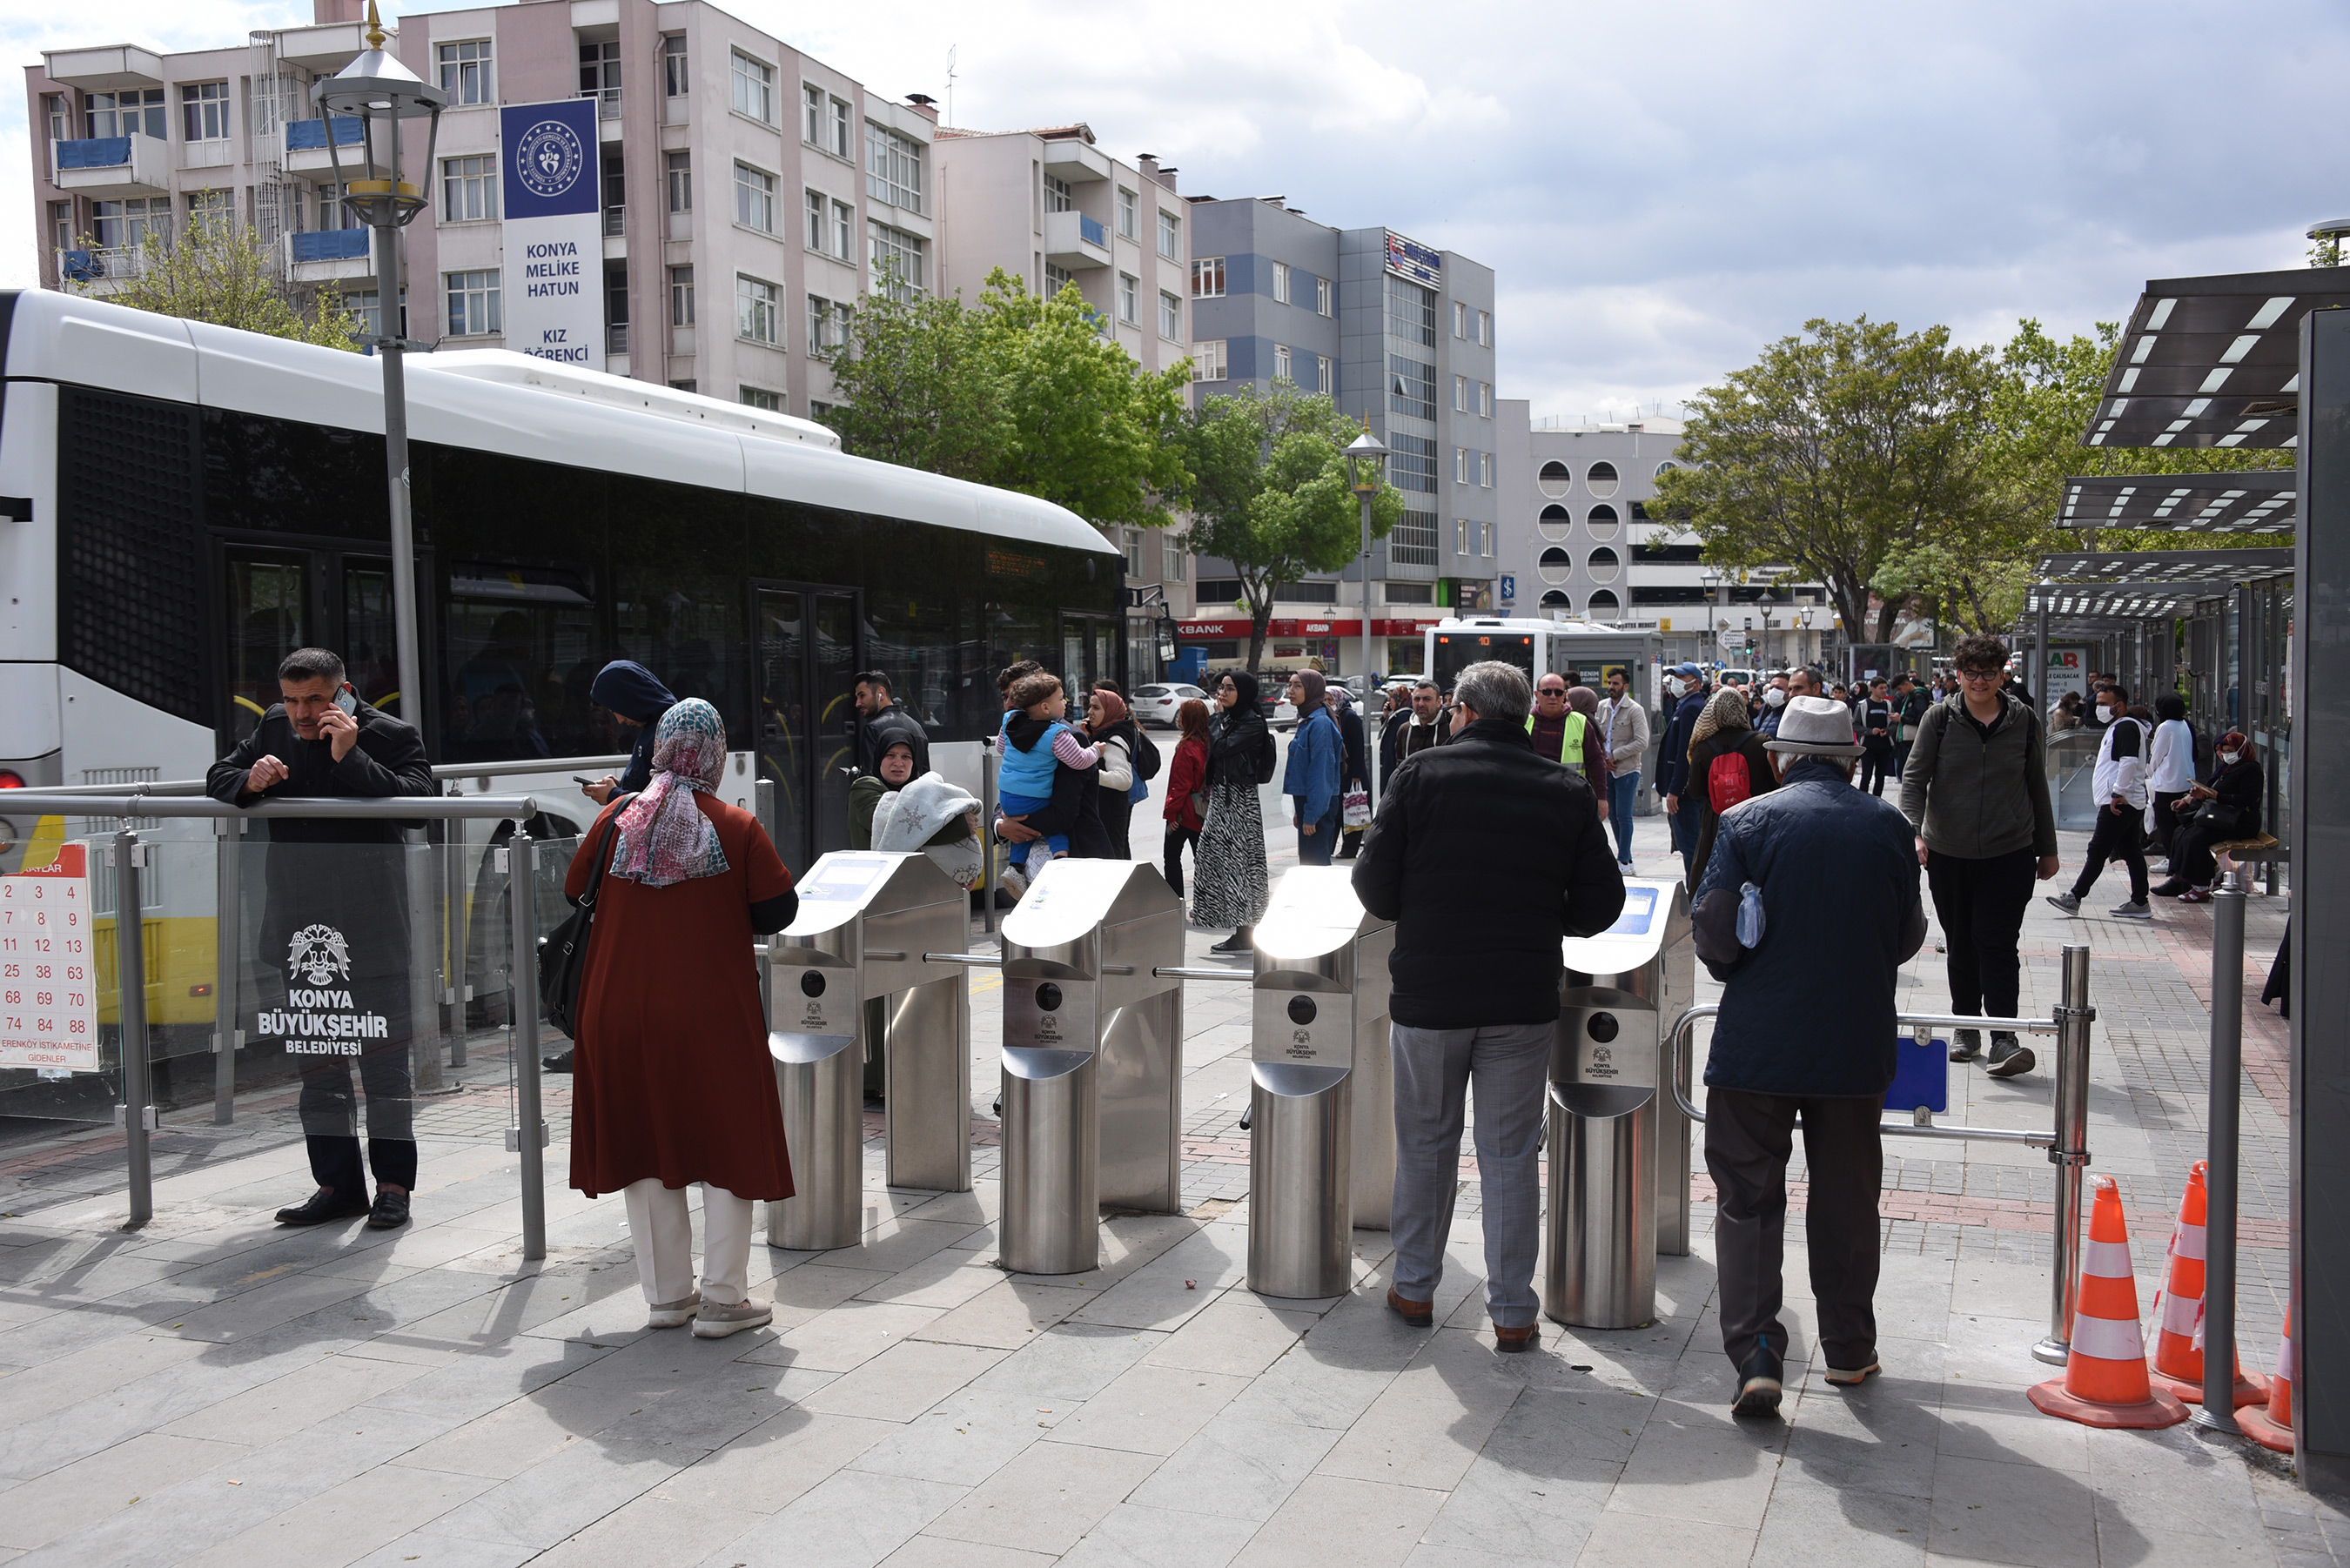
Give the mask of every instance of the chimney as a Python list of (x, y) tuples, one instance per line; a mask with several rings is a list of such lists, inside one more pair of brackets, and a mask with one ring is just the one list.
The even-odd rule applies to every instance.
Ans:
[[(916, 93), (908, 95), (906, 100), (911, 107), (923, 115), (934, 125), (938, 123), (939, 116), (936, 100), (928, 95)], [(322, 5), (328, 0), (317, 0)]]
[(364, 0), (314, 0), (314, 23), (319, 26), (357, 23), (362, 20), (364, 16)]

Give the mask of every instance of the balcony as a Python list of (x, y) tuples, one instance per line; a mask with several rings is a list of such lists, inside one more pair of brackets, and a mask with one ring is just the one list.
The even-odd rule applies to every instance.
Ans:
[(171, 167), (169, 143), (140, 132), (125, 136), (52, 142), (55, 161), (54, 182), (59, 189), (93, 199), (115, 200), (165, 193), (170, 189)]
[(287, 279), (296, 284), (315, 284), (348, 280), (369, 280), (378, 275), (371, 254), (370, 230), (359, 228), (286, 234), (282, 238)]
[(1112, 264), (1106, 224), (1081, 212), (1047, 213), (1045, 216), (1045, 247), (1046, 262), (1069, 270), (1107, 267)]
[(622, 105), (621, 89), (619, 86), (600, 88), (579, 90), (578, 98), (595, 99), (598, 104), (599, 140), (618, 140), (621, 132)]
[(53, 51), (45, 54), (45, 74), (57, 84), (92, 93), (164, 85), (164, 69), (159, 56), (136, 47), (122, 46), (74, 50)]
[(364, 132), (361, 121), (355, 117), (339, 117), (331, 123), (336, 150), (350, 149), (352, 152), (331, 152), (328, 145), (328, 123), (324, 119), (292, 120), (284, 125), (284, 167), (290, 172), (332, 175), (336, 156), (342, 156), (345, 168), (355, 168), (363, 159)]
[(71, 286), (90, 296), (101, 297), (116, 290), (121, 284), (144, 275), (147, 254), (143, 245), (108, 248), (57, 250), (57, 274), (61, 286)]
[(1082, 139), (1076, 137), (1048, 139), (1044, 144), (1043, 164), (1045, 171), (1072, 184), (1109, 180), (1112, 165), (1107, 156)]

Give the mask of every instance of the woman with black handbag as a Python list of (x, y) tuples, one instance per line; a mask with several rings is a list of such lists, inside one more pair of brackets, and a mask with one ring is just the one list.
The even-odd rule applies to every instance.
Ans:
[[(723, 724), (709, 702), (688, 698), (660, 719), (647, 790), (609, 805), (583, 838), (567, 876), (566, 897), (593, 903), (577, 1000), (571, 1185), (589, 1196), (622, 1192), (652, 1328), (692, 1325), (696, 1336), (720, 1337), (771, 1322), (772, 1307), (746, 1293), (754, 1200), (787, 1199), (794, 1192), (750, 941), (787, 926), (797, 909), (791, 878), (756, 818), (714, 794), (727, 756)], [(705, 1231), (702, 1276), (697, 1291), (686, 1184), (701, 1183)]]
[(2209, 903), (2218, 869), (2212, 845), (2261, 836), (2265, 784), (2263, 771), (2243, 732), (2231, 731), (2219, 741), (2218, 771), (2210, 784), (2196, 784), (2172, 807), (2183, 819), (2172, 837), (2171, 877), (2151, 890), (2156, 896), (2175, 897), (2188, 903)]

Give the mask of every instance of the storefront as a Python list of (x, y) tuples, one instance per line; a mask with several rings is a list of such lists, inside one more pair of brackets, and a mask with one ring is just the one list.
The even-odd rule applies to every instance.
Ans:
[[(1359, 618), (1274, 618), (1268, 622), (1261, 665), (1266, 669), (1317, 668), (1328, 675), (1340, 676), (1359, 673), (1362, 625)], [(1186, 620), (1178, 624), (1179, 648), (1201, 648), (1208, 667), (1235, 664), (1247, 658), (1252, 622), (1245, 617)], [(1399, 675), (1419, 672), (1422, 629), (1440, 618), (1430, 615), (1413, 618), (1373, 618), (1370, 630), (1375, 642), (1383, 645), (1383, 674)]]

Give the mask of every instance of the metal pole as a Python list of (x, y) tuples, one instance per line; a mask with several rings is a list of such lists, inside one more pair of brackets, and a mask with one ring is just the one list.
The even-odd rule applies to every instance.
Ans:
[(2241, 1429), (2234, 1416), (2236, 1272), (2243, 964), (2247, 880), (2241, 867), (2231, 862), (2214, 894), (2213, 911), (2212, 1002), (2207, 1131), (2203, 1405), (2192, 1416), (2199, 1428), (2227, 1435), (2239, 1435)]
[(993, 745), (983, 745), (981, 758), (983, 819), (983, 876), (982, 879), (983, 930), (992, 935), (996, 931), (996, 891), (999, 886), (997, 860), (1000, 846), (993, 838), (998, 804), (997, 783), (997, 757)]
[(2059, 1025), (2057, 1066), (2054, 1087), (2054, 1143), (2048, 1158), (2058, 1168), (2053, 1226), (2051, 1333), (2032, 1348), (2034, 1358), (2060, 1366), (2067, 1362), (2077, 1293), (2082, 1233), (2081, 1207), (2088, 1159), (2087, 1129), (2090, 1027), (2096, 1012), (2089, 1005), (2088, 978), (2089, 947), (2067, 944), (2062, 950), (2062, 1001), (2053, 1012)]
[(144, 1225), (152, 1216), (150, 1075), (140, 868), (143, 861), (143, 850), (131, 820), (124, 819), (111, 846), (110, 857), (115, 870), (115, 922), (120, 1058), (122, 1100), (116, 1114), (125, 1129), (129, 1186), (129, 1229)]
[[(389, 495), (389, 530), (400, 717), (421, 729), (424, 711), (419, 648), (418, 613), (404, 388), (404, 332), (399, 286), (399, 225), (391, 221), (396, 204), (388, 195), (379, 210), (387, 221), (373, 226), (378, 275), (378, 332), (375, 345), (382, 360), (384, 434)], [(399, 192), (400, 128), (395, 116), (388, 131), (390, 195)], [(332, 112), (322, 110), (331, 140)]]
[[(772, 846), (776, 831), (775, 815), (775, 782), (771, 778), (758, 777), (754, 785), (754, 804), (758, 819)], [(765, 958), (766, 941), (762, 938), (756, 944), (761, 953), (761, 961), (757, 966), (763, 1020), (770, 1021), (766, 1026), (772, 1028), (772, 965)]]
[(216, 822), (215, 1012), (214, 1050), (216, 1054), (213, 1122), (223, 1127), (234, 1123), (236, 1053), (240, 1040), (241, 958), (241, 857), (243, 822), (223, 819)]
[[(1361, 643), (1364, 686), (1361, 711), (1366, 726), (1371, 722), (1370, 696), (1375, 685), (1373, 658), (1371, 572), (1371, 515), (1372, 492), (1360, 492), (1360, 566), (1362, 601)], [(1367, 767), (1369, 760), (1369, 730), (1366, 728)], [(1367, 789), (1372, 781), (1366, 780)]]
[(513, 1130), (520, 1163), (524, 1257), (527, 1262), (544, 1259), (546, 1252), (543, 1155), (547, 1133), (542, 1118), (536, 979), (538, 938), (536, 905), (536, 846), (526, 833), (517, 832), (507, 846), (512, 925), (508, 1008), (514, 1025), (514, 1069), (517, 1100), (517, 1127)]
[(2037, 677), (2029, 683), (2033, 697), (2044, 717), (2053, 703), (2053, 668), (2050, 647), (2050, 611), (2044, 597), (2040, 606), (2037, 625), (2036, 658), (2040, 667)]
[(467, 1065), (469, 1036), (469, 930), (468, 884), (463, 869), (468, 839), (463, 820), (451, 819), (443, 823), (443, 901), (445, 908), (445, 964), (441, 1001), (449, 1008), (451, 1023), (450, 1065), (452, 1069)]

